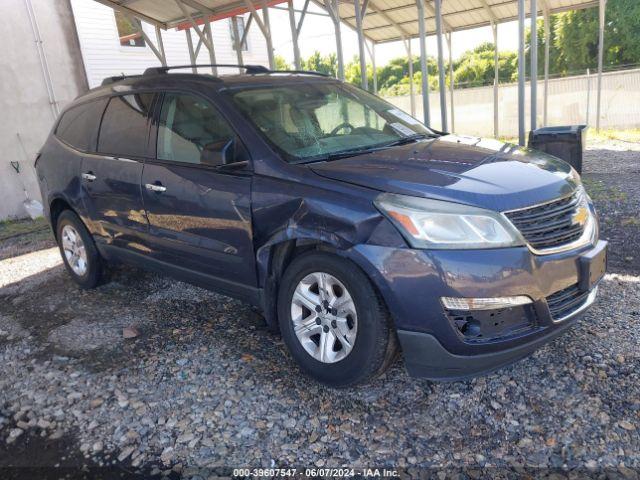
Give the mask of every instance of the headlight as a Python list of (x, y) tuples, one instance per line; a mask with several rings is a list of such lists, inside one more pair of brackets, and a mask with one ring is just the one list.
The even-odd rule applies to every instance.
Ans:
[(578, 187), (582, 186), (582, 182), (580, 174), (572, 167), (570, 167), (570, 172), (568, 176), (568, 179)]
[(450, 202), (385, 193), (377, 197), (375, 204), (398, 228), (413, 248), (434, 249), (480, 249), (519, 246), (526, 244), (520, 234), (507, 219), (497, 212)]

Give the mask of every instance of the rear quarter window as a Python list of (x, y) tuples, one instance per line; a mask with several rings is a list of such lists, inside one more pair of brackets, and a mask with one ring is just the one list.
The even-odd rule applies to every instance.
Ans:
[(56, 128), (55, 135), (61, 140), (72, 147), (82, 151), (95, 151), (99, 125), (108, 99), (99, 99), (76, 106), (70, 108), (63, 114)]
[(98, 140), (98, 152), (113, 155), (137, 157), (144, 157), (146, 153), (148, 137), (150, 109), (154, 95), (153, 93), (144, 93), (111, 97), (103, 117)]

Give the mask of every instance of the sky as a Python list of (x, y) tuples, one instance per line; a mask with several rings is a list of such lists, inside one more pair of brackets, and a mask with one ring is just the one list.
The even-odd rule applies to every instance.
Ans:
[[(308, 13), (305, 17), (299, 40), (299, 45), (302, 58), (309, 57), (316, 49), (323, 55), (335, 53), (336, 49), (333, 24), (327, 16), (312, 15)], [(288, 12), (272, 8), (270, 12), (270, 16), (275, 54), (284, 57), (289, 63), (293, 65), (293, 51)], [(472, 49), (483, 42), (493, 42), (491, 28), (487, 27), (453, 33), (452, 41), (453, 59), (459, 58), (465, 51)], [(517, 50), (517, 39), (518, 29), (517, 22), (507, 22), (499, 25), (498, 34), (498, 50)], [(401, 42), (391, 42), (383, 44), (376, 45), (376, 63), (378, 67), (382, 67), (394, 58), (407, 55)], [(345, 63), (350, 61), (358, 54), (357, 34), (347, 26), (343, 24), (341, 28)], [(427, 36), (427, 53), (435, 56), (437, 51), (437, 45), (435, 36)], [(308, 11), (326, 14), (324, 10), (310, 2)], [(419, 54), (419, 45), (416, 38), (412, 42), (412, 51), (416, 58)], [(301, 10), (304, 4), (304, 0), (294, 0), (294, 9)], [(444, 55), (448, 58), (447, 45), (444, 41)], [(286, 8), (286, 3), (281, 5)]]

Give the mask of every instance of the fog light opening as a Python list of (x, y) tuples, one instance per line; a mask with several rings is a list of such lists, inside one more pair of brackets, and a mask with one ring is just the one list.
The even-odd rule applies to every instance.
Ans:
[(519, 296), (480, 298), (448, 297), (441, 297), (441, 301), (444, 307), (449, 310), (463, 311), (476, 310), (491, 310), (525, 305), (533, 303), (531, 298), (524, 295)]

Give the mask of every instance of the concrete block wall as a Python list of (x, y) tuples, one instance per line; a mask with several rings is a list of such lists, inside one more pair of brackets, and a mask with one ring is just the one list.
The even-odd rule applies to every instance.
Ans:
[[(33, 164), (36, 154), (47, 137), (55, 119), (51, 106), (33, 32), (28, 13), (26, 0), (1, 0), (0, 5), (0, 16), (3, 20), (3, 27), (0, 31), (0, 43), (2, 49), (0, 69), (0, 220), (27, 216), (22, 204), (25, 188), (30, 198), (40, 200)], [(62, 108), (88, 88), (69, 0), (31, 0), (47, 59), (58, 108)], [(17, 173), (11, 166), (11, 161), (20, 163), (21, 173)]]

